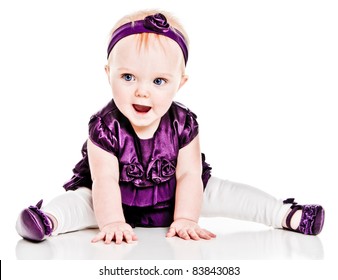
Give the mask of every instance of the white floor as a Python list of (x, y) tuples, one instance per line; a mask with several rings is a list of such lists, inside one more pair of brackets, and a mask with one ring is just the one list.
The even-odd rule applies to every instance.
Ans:
[(89, 242), (98, 230), (92, 229), (65, 234), (50, 238), (40, 243), (34, 243), (18, 238), (16, 249), (16, 259), (34, 260), (47, 259), (61, 260), (66, 259), (85, 260), (118, 260), (196, 260), (207, 259), (212, 260), (221, 259), (242, 260), (255, 259), (262, 260), (273, 259), (277, 260), (296, 259), (307, 260), (324, 258), (324, 250), (320, 236), (307, 236), (289, 231), (272, 229), (264, 226), (248, 222), (217, 218), (201, 220), (200, 224), (217, 234), (217, 238), (210, 241), (185, 241), (178, 238), (165, 238), (166, 228), (136, 228), (135, 231), (138, 236), (139, 240), (133, 244), (124, 243), (120, 245), (113, 244), (107, 245), (101, 242), (94, 244)]

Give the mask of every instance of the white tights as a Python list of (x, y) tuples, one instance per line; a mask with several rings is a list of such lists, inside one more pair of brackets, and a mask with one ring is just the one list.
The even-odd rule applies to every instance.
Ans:
[[(257, 222), (277, 228), (281, 228), (283, 219), (290, 208), (290, 204), (283, 204), (283, 202), (256, 188), (242, 184), (219, 179), (211, 176), (204, 192), (203, 205), (201, 215), (203, 217), (225, 217)], [(83, 187), (73, 191), (69, 191), (55, 198), (42, 209), (46, 213), (51, 215), (57, 219), (57, 227), (52, 235), (89, 228), (96, 228), (97, 224), (93, 209), (91, 190), (87, 188)]]

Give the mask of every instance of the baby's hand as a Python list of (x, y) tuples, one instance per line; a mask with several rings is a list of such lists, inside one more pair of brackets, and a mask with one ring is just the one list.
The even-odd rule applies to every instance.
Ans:
[(116, 244), (121, 244), (123, 240), (127, 242), (128, 243), (132, 243), (132, 241), (136, 241), (137, 237), (132, 228), (130, 225), (124, 222), (114, 222), (103, 227), (100, 231), (92, 240), (92, 242), (97, 242), (103, 239), (104, 243), (109, 244), (113, 241), (114, 239)]
[(196, 222), (186, 219), (178, 219), (173, 222), (170, 227), (167, 233), (166, 237), (172, 237), (176, 235), (185, 240), (191, 240), (189, 239), (197, 240), (204, 239), (209, 240), (216, 237), (216, 235), (212, 233), (207, 230), (200, 228), (199, 226)]

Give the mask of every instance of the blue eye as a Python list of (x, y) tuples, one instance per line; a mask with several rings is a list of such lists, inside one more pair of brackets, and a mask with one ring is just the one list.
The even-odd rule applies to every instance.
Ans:
[(122, 77), (124, 80), (130, 82), (128, 81), (133, 81), (134, 80), (134, 76), (131, 74), (123, 74)]
[(161, 85), (165, 83), (167, 81), (162, 78), (157, 78), (153, 81), (155, 85)]

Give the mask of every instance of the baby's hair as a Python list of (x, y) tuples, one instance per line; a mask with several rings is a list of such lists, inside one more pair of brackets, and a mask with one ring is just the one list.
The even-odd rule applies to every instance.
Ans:
[[(109, 42), (111, 39), (111, 37), (115, 30), (119, 28), (121, 26), (127, 23), (132, 23), (139, 20), (143, 20), (145, 17), (156, 14), (160, 13), (164, 15), (166, 17), (167, 21), (172, 28), (173, 31), (177, 30), (182, 33), (185, 39), (187, 48), (189, 49), (189, 39), (187, 33), (181, 24), (171, 13), (165, 11), (153, 9), (151, 10), (141, 10), (130, 14), (125, 16), (118, 21), (115, 25), (111, 31), (109, 35)], [(140, 44), (140, 46), (143, 45), (147, 45), (149, 38), (149, 37), (154, 36), (158, 38), (162, 38), (163, 36), (155, 34), (143, 33), (141, 34), (137, 34), (138, 40)], [(167, 39), (166, 37), (163, 38)]]

